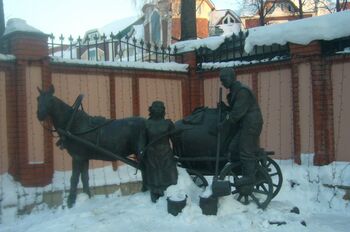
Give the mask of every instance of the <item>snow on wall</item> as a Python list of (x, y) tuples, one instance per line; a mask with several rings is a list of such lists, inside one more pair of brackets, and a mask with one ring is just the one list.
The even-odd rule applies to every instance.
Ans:
[(286, 58), (282, 56), (277, 56), (271, 59), (254, 60), (250, 61), (237, 61), (219, 62), (210, 62), (202, 63), (202, 69), (206, 70), (210, 70), (219, 69), (227, 67), (237, 67), (241, 66), (252, 65), (262, 63), (266, 63), (274, 61), (282, 61)]
[(60, 58), (56, 57), (52, 57), (52, 62), (57, 63), (75, 64), (80, 65), (85, 65), (89, 66), (89, 65), (105, 67), (116, 67), (129, 68), (144, 69), (153, 70), (168, 71), (183, 72), (187, 72), (188, 70), (188, 64), (181, 64), (173, 62), (165, 63), (159, 63), (137, 62), (119, 62), (113, 61), (115, 62), (105, 61), (99, 61), (77, 60), (73, 60)]
[(255, 45), (259, 46), (277, 44), (283, 45), (288, 42), (297, 44), (306, 45), (315, 40), (330, 40), (350, 36), (350, 27), (345, 25), (350, 22), (350, 10), (336, 13), (293, 21), (282, 24), (276, 24), (260, 27), (253, 28), (249, 30), (249, 35), (245, 42), (245, 50), (247, 53), (251, 52)]
[[(255, 45), (261, 46), (264, 45), (271, 45), (275, 43), (283, 45), (289, 42), (297, 44), (306, 45), (315, 40), (331, 40), (343, 37), (350, 36), (350, 27), (345, 26), (347, 22), (350, 22), (350, 11), (343, 11), (335, 13), (299, 20), (291, 21), (281, 24), (274, 24), (250, 29), (249, 34), (245, 42), (245, 50), (248, 54), (252, 50)], [(197, 40), (191, 40), (183, 41), (173, 44), (172, 48), (176, 47), (179, 52), (185, 52), (192, 51), (201, 47), (205, 47), (215, 51), (224, 41), (226, 37), (232, 36), (232, 33), (224, 36), (215, 36)]]
[(16, 57), (12, 55), (0, 54), (0, 61), (11, 61), (16, 59)]
[(173, 50), (175, 46), (178, 50), (178, 52), (187, 52), (192, 51), (201, 47), (206, 47), (212, 50), (214, 50), (218, 48), (224, 41), (225, 40), (225, 36), (212, 36), (214, 37), (209, 37), (204, 39), (194, 40), (189, 40), (178, 42), (170, 46)]

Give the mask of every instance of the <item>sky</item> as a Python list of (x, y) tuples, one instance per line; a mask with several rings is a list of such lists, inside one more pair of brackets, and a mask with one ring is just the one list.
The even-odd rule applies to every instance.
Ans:
[[(3, 0), (5, 16), (5, 21), (11, 18), (20, 18), (26, 20), (26, 23), (48, 34), (52, 33), (58, 38), (62, 33), (66, 38), (71, 34), (75, 39), (78, 35), (83, 36), (86, 31), (90, 29), (99, 28), (109, 23), (119, 19), (137, 15), (141, 13), (136, 9), (142, 0), (101, 0), (97, 1), (89, 0)], [(217, 9), (233, 8), (234, 4), (234, 0), (212, 0)]]

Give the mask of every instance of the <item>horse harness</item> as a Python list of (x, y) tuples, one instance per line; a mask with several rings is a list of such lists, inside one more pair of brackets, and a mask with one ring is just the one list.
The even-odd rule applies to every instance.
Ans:
[[(81, 107), (81, 110), (84, 111), (83, 104), (82, 106), (82, 102), (84, 95), (80, 94), (72, 106), (73, 110), (73, 112), (66, 126), (65, 131), (68, 133), (75, 135), (84, 135), (92, 132), (98, 130), (96, 142), (96, 144), (94, 145), (98, 146), (101, 133), (100, 129), (106, 126), (115, 120), (111, 119), (110, 119), (101, 124), (97, 126), (82, 132), (78, 132), (74, 133), (70, 132), (71, 127), (79, 108)], [(67, 139), (66, 136), (62, 135), (59, 134), (59, 139), (56, 143), (56, 147), (57, 145), (62, 151), (65, 147), (65, 144)], [(54, 131), (57, 132), (57, 130)]]

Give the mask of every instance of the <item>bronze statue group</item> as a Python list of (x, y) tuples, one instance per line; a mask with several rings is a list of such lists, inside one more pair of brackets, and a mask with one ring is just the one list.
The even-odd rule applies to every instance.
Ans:
[[(255, 173), (257, 162), (255, 158), (259, 150), (259, 137), (262, 129), (263, 121), (261, 110), (253, 93), (248, 87), (237, 81), (234, 69), (230, 68), (223, 68), (220, 72), (220, 78), (221, 84), (230, 91), (227, 96), (227, 100), (228, 106), (224, 103), (219, 103), (229, 112), (226, 117), (218, 126), (218, 131), (224, 127), (233, 127), (238, 128), (238, 132), (231, 140), (228, 146), (228, 156), (238, 156), (242, 163), (242, 177), (235, 182), (239, 185), (250, 184), (254, 183), (255, 179)], [(176, 146), (174, 135), (174, 125), (171, 120), (165, 118), (165, 107), (163, 102), (155, 100), (149, 108), (149, 117), (146, 123), (146, 130), (147, 148), (141, 162), (143, 169), (143, 182), (144, 190), (150, 190), (151, 202), (156, 202), (158, 198), (164, 195), (164, 191), (171, 185), (176, 184), (178, 176), (174, 154), (172, 145)]]

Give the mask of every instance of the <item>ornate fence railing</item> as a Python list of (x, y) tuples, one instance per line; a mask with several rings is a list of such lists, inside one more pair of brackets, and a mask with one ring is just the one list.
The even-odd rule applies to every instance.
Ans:
[(138, 40), (134, 38), (130, 38), (127, 36), (123, 38), (120, 38), (112, 34), (109, 36), (104, 35), (91, 38), (82, 39), (79, 37), (76, 41), (70, 35), (68, 38), (68, 44), (62, 34), (58, 39), (58, 43), (52, 33), (49, 37), (48, 45), (50, 54), (50, 56), (71, 59), (76, 59), (100, 61), (143, 61), (160, 63), (176, 61), (181, 63), (183, 59), (182, 55), (177, 53), (177, 48), (168, 46), (166, 47), (162, 45), (152, 44), (143, 40)]
[(337, 54), (350, 54), (350, 36), (346, 37), (328, 41), (324, 41), (324, 39), (321, 43), (322, 49), (322, 54), (328, 56), (329, 56)]
[(226, 38), (224, 42), (215, 50), (211, 50), (205, 47), (201, 47), (196, 51), (197, 61), (197, 65), (198, 69), (202, 69), (202, 63), (215, 62), (243, 61), (251, 61), (256, 60), (257, 62), (262, 61), (266, 62), (266, 58), (271, 60), (276, 57), (286, 59), (290, 57), (289, 45), (283, 45), (275, 44), (268, 46), (265, 45), (261, 46), (255, 46), (252, 52), (246, 53), (244, 49), (246, 39), (248, 35), (248, 32), (245, 33), (241, 31), (238, 35), (233, 34), (231, 37)]

